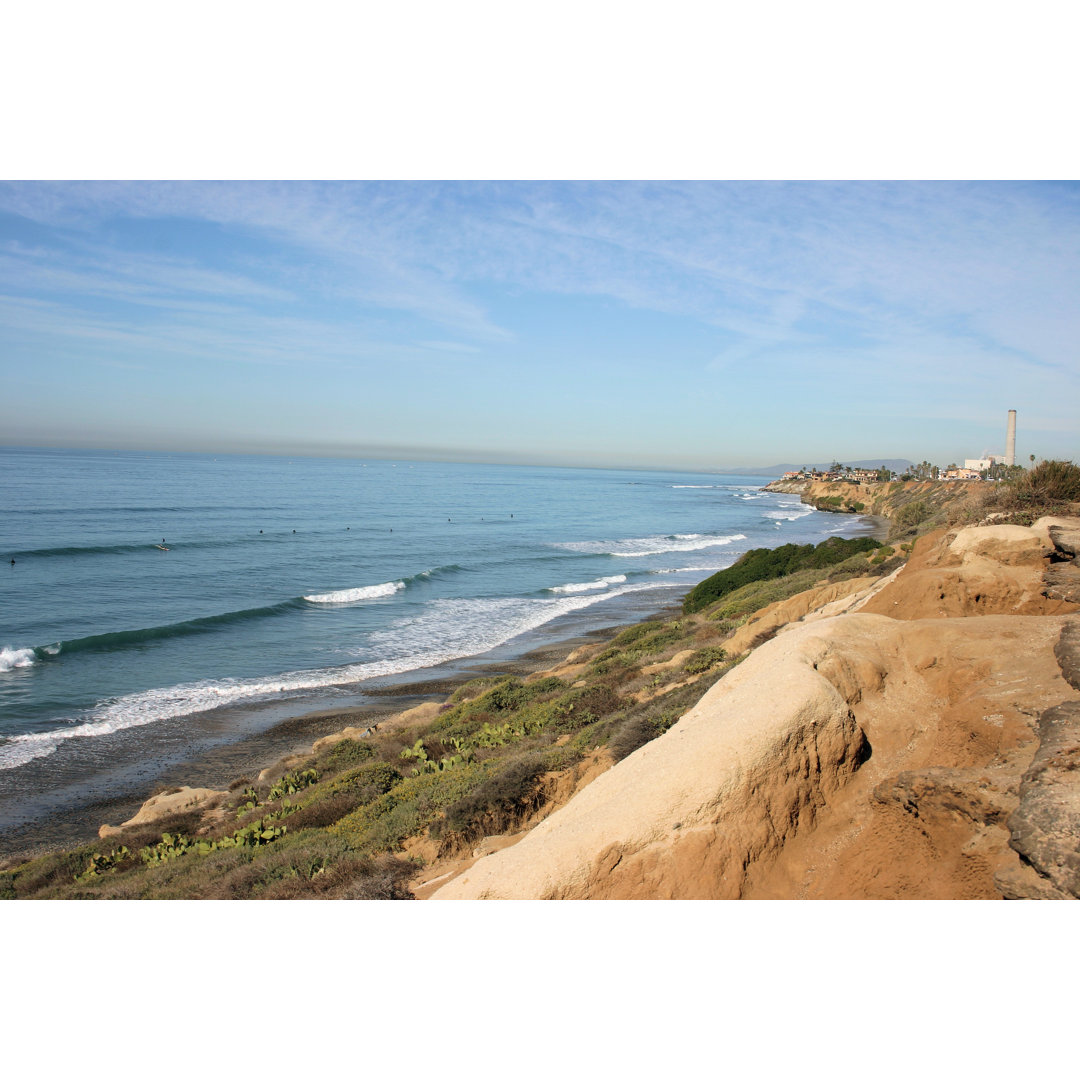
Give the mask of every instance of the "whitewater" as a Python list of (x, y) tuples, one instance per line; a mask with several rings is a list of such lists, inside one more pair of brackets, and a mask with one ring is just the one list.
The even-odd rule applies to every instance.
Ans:
[(838, 531), (860, 532), (861, 522), (813, 512), (794, 496), (761, 492), (765, 479), (680, 473), (325, 459), (3, 449), (0, 457), (0, 825), (25, 820), (36, 792), (80, 789), (88, 776), (110, 792), (137, 762), (144, 777), (165, 753), (191, 753), (305, 712), (363, 702), (365, 689), (405, 675), (412, 680), (499, 650), (508, 657), (544, 642), (643, 617), (679, 600), (690, 587), (752, 547), (817, 541)]

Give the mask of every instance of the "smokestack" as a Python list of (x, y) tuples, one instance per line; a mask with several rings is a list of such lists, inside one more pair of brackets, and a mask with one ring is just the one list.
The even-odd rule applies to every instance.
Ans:
[(1011, 466), (1015, 465), (1015, 447), (1016, 425), (1016, 410), (1009, 410), (1008, 415), (1007, 432), (1005, 456), (1005, 466)]

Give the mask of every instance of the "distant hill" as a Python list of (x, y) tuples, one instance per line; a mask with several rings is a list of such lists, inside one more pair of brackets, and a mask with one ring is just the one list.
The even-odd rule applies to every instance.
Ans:
[[(799, 471), (805, 467), (822, 471), (828, 470), (832, 464), (832, 460), (822, 463), (812, 463), (808, 462), (776, 464), (768, 466), (744, 468), (738, 471), (749, 475), (778, 476), (790, 471)], [(856, 461), (843, 460), (839, 464), (861, 469), (876, 469), (885, 467), (900, 474), (915, 464), (907, 459), (871, 459)]]

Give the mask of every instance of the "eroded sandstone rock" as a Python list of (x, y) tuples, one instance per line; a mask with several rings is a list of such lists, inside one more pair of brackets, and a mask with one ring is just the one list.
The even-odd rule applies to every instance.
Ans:
[(907, 567), (855, 610), (810, 622), (813, 602), (805, 596), (780, 616), (750, 631), (774, 636), (713, 687), (671, 730), (606, 772), (511, 848), (487, 855), (435, 893), (436, 898), (528, 897), (573, 898), (942, 898), (1016, 896), (1055, 898), (1077, 894), (1080, 823), (1080, 701), (1080, 618), (1076, 604), (1044, 595), (1047, 566), (1072, 564), (1068, 521), (1047, 518), (1032, 528), (1005, 526), (933, 534), (920, 540)]
[(1071, 701), (1044, 711), (1039, 722), (1040, 745), (1021, 782), (1019, 806), (1009, 818), (1010, 844), (1043, 881), (1040, 886), (1048, 885), (1065, 896), (1080, 898), (1080, 702)]
[(183, 813), (196, 809), (207, 810), (228, 796), (226, 792), (205, 788), (182, 787), (175, 791), (154, 796), (145, 802), (137, 813), (119, 826), (103, 825), (99, 827), (99, 837), (104, 838), (122, 835), (125, 829), (135, 826), (151, 824), (177, 814)]

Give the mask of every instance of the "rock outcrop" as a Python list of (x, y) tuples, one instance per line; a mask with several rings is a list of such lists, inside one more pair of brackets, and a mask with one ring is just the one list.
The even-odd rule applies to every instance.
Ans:
[(817, 481), (804, 479), (800, 480), (778, 480), (769, 483), (764, 490), (800, 495), (801, 501), (823, 511), (852, 514), (857, 513), (896, 519), (906, 508), (920, 502), (929, 514), (949, 505), (967, 500), (973, 489), (965, 482), (907, 481), (872, 482), (866, 483), (847, 481)]
[(1044, 519), (1031, 528), (1000, 526), (936, 533), (920, 541), (906, 567), (893, 578), (818, 605), (793, 605), (787, 625), (774, 625), (777, 613), (758, 619), (772, 636), (718, 683), (672, 729), (600, 776), (513, 846), (488, 854), (435, 892), (432, 898), (998, 898), (1002, 896), (1076, 896), (1080, 890), (1080, 784), (1080, 695), (1074, 661), (1080, 639), (1080, 607), (1043, 581), (1052, 566), (1074, 565), (1077, 520)]
[(119, 826), (104, 824), (99, 827), (99, 838), (105, 838), (122, 836), (127, 829), (162, 821), (174, 816), (196, 810), (207, 811), (226, 797), (228, 792), (205, 788), (194, 788), (185, 786), (172, 791), (153, 796), (143, 804), (137, 813)]

